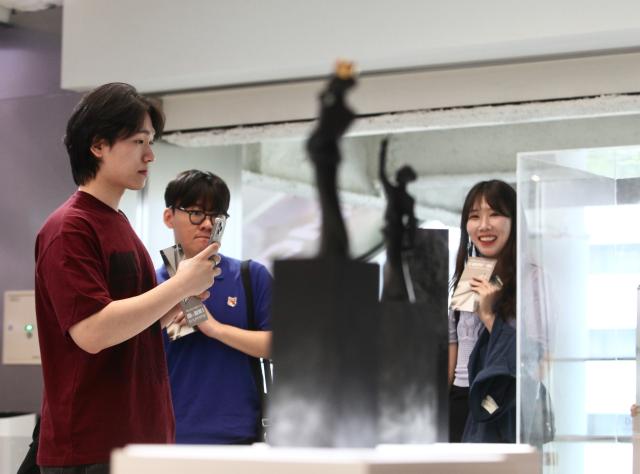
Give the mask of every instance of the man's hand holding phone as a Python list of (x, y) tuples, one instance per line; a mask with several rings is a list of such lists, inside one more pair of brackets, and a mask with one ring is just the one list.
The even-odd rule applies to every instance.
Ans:
[(182, 247), (178, 244), (160, 251), (169, 275), (180, 280), (187, 293), (180, 303), (181, 308), (185, 316), (188, 326), (192, 327), (207, 319), (206, 312), (200, 298), (193, 295), (201, 295), (209, 289), (214, 283), (214, 278), (221, 273), (221, 269), (217, 268), (221, 257), (217, 255), (227, 219), (223, 216), (218, 216), (212, 222), (213, 226), (207, 247), (191, 258), (185, 259)]
[[(216, 242), (209, 245), (198, 254), (191, 258), (183, 260), (179, 263), (175, 277), (182, 278), (188, 292), (188, 296), (200, 294), (207, 290), (213, 285), (215, 276), (218, 276), (222, 271), (215, 267), (221, 258), (217, 255), (220, 243)], [(211, 261), (214, 261), (214, 265), (211, 265)]]

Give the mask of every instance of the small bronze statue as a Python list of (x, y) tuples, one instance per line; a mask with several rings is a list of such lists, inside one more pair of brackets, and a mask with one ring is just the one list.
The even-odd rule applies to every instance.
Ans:
[(403, 166), (396, 173), (396, 186), (392, 185), (386, 175), (386, 162), (388, 143), (388, 139), (384, 139), (381, 144), (379, 159), (379, 176), (382, 183), (387, 202), (385, 214), (385, 226), (383, 230), (387, 252), (387, 261), (384, 268), (384, 283), (382, 295), (382, 300), (393, 301), (411, 301), (413, 297), (412, 285), (408, 271), (408, 266), (403, 260), (403, 255), (414, 247), (416, 228), (416, 219), (414, 213), (415, 200), (407, 191), (407, 185), (416, 179), (416, 172), (409, 166)]
[(355, 115), (346, 105), (344, 101), (344, 96), (347, 90), (355, 85), (352, 62), (339, 61), (327, 87), (320, 95), (320, 102), (321, 106), (318, 123), (307, 143), (307, 149), (314, 165), (322, 213), (322, 229), (319, 256), (328, 257), (348, 258), (349, 254), (347, 231), (340, 210), (337, 190), (337, 169), (341, 158), (338, 143), (340, 139), (354, 119)]

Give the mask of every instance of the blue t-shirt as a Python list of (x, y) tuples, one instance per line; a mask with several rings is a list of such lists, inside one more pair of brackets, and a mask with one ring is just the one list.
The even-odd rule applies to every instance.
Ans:
[[(164, 331), (164, 338), (176, 424), (176, 442), (191, 444), (231, 444), (257, 438), (258, 418), (260, 414), (260, 399), (252, 373), (249, 356), (197, 331), (171, 342)], [(222, 272), (216, 279), (205, 305), (216, 320), (222, 323), (248, 329), (245, 294), (240, 270), (241, 261), (227, 257), (221, 256), (220, 268)], [(270, 312), (272, 279), (267, 269), (257, 262), (251, 262), (250, 269), (254, 305), (256, 328), (262, 330), (270, 330)], [(159, 284), (169, 278), (164, 266), (156, 271)]]

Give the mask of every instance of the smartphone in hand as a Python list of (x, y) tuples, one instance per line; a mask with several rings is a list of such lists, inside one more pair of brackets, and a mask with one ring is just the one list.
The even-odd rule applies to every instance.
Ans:
[(214, 219), (213, 226), (209, 241), (209, 245), (215, 242), (220, 243), (225, 230), (226, 222), (226, 216), (219, 216)]
[[(208, 246), (216, 242), (220, 243), (225, 230), (226, 222), (226, 216), (219, 216), (214, 219), (212, 231), (209, 239)], [(215, 261), (214, 256), (211, 256), (208, 260)]]

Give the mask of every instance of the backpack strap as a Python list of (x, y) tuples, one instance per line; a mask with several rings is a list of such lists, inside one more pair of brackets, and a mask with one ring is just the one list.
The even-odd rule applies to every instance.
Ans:
[[(260, 434), (260, 441), (264, 441), (264, 430), (266, 426), (265, 409), (267, 396), (271, 387), (271, 373), (269, 360), (248, 356), (250, 361), (252, 373), (256, 387), (259, 392), (260, 398), (260, 416), (258, 425), (258, 429)], [(241, 273), (246, 299), (247, 318), (249, 330), (257, 330), (253, 292), (250, 275), (250, 264), (251, 260), (244, 260), (241, 264)]]
[(241, 274), (245, 293), (246, 297), (246, 301), (248, 324), (248, 330), (256, 330), (253, 294), (250, 277), (250, 266), (251, 259), (242, 261), (241, 266)]

